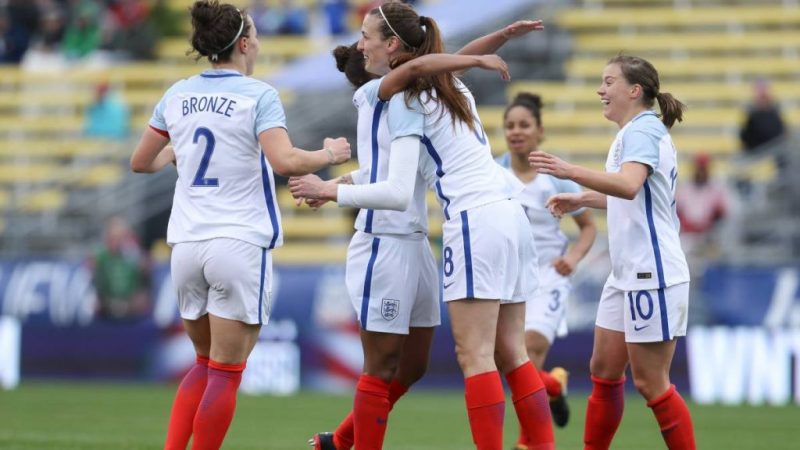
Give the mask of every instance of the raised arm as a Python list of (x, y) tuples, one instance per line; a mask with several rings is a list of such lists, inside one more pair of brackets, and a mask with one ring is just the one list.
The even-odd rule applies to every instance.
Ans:
[(529, 32), (543, 30), (544, 26), (542, 20), (519, 20), (501, 29), (476, 39), (470, 42), (457, 52), (457, 54), (468, 55), (475, 55), (495, 53), (501, 47), (511, 39), (529, 34)]
[(537, 169), (539, 173), (549, 174), (561, 179), (570, 179), (587, 188), (604, 194), (629, 200), (633, 199), (641, 189), (649, 173), (649, 167), (643, 163), (635, 162), (625, 162), (618, 173), (601, 172), (568, 163), (553, 155), (542, 152), (532, 152), (529, 157), (530, 164)]
[(455, 72), (474, 67), (479, 67), (489, 70), (494, 70), (500, 73), (502, 79), (509, 81), (510, 77), (507, 64), (498, 55), (455, 55), (439, 53), (425, 55), (411, 60), (397, 67), (384, 77), (379, 87), (379, 99), (388, 100), (395, 94), (404, 90), (417, 79), (421, 77), (431, 76), (449, 72)]
[(350, 158), (350, 146), (345, 138), (330, 139), (326, 138), (322, 149), (314, 151), (306, 151), (293, 146), (286, 130), (281, 127), (275, 127), (261, 132), (258, 137), (262, 149), (274, 171), (283, 176), (299, 176), (315, 172), (329, 165), (341, 164)]

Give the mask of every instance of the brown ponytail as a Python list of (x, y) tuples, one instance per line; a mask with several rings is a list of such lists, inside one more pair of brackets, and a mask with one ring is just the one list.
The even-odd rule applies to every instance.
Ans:
[(656, 96), (662, 116), (662, 121), (668, 129), (674, 125), (675, 121), (682, 122), (683, 118), (683, 112), (687, 106), (681, 102), (670, 94), (671, 93), (663, 92), (656, 95)]

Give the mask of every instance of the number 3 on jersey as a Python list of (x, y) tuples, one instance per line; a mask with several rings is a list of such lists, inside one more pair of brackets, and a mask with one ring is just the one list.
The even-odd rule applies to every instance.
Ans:
[(193, 143), (197, 144), (200, 137), (204, 137), (206, 141), (206, 146), (199, 166), (193, 181), (192, 186), (201, 187), (218, 187), (219, 183), (217, 178), (205, 178), (211, 158), (213, 154), (215, 145), (215, 139), (214, 135), (210, 129), (204, 127), (200, 127), (194, 132)]

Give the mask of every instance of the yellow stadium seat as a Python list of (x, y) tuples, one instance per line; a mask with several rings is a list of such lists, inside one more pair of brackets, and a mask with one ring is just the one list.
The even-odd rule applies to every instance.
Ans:
[(39, 213), (49, 211), (54, 211), (63, 207), (67, 199), (67, 195), (63, 190), (57, 189), (45, 189), (22, 197), (18, 202), (19, 209), (23, 212), (28, 213)]
[(347, 242), (337, 243), (303, 242), (292, 242), (292, 243), (276, 249), (272, 253), (274, 263), (287, 265), (298, 264), (342, 264), (346, 261)]
[(747, 6), (728, 5), (724, 7), (706, 7), (676, 8), (671, 5), (664, 7), (648, 7), (646, 14), (637, 8), (606, 9), (572, 8), (567, 9), (556, 18), (556, 23), (562, 27), (575, 31), (604, 28), (613, 28), (628, 29), (632, 27), (677, 27), (681, 28), (703, 26), (715, 26), (720, 27), (750, 25), (775, 26), (800, 25), (800, 8), (792, 8), (773, 5)]
[(39, 183), (53, 180), (60, 173), (60, 167), (55, 164), (38, 163), (32, 164), (19, 164), (4, 162), (0, 162), (0, 184), (28, 184)]
[[(707, 56), (700, 58), (682, 59), (658, 58), (647, 58), (657, 69), (662, 80), (669, 77), (676, 78), (680, 77), (689, 78), (718, 77), (722, 78), (734, 76), (768, 76), (772, 77), (792, 75), (797, 74), (800, 60), (793, 58), (786, 58), (778, 56), (751, 57), (745, 58), (736, 56), (722, 57), (712, 57)], [(576, 58), (566, 63), (566, 72), (570, 78), (600, 80), (607, 58)], [(800, 39), (800, 33), (796, 38)]]
[(617, 34), (604, 32), (592, 33), (583, 33), (575, 36), (574, 47), (576, 52), (592, 52), (612, 56), (620, 52), (645, 56), (651, 55), (655, 52), (672, 51), (680, 52), (693, 51), (714, 52), (729, 51), (738, 53), (742, 51), (796, 49), (798, 34), (794, 31), (763, 31), (740, 33), (712, 32), (704, 31), (702, 32), (685, 32), (677, 33), (657, 32), (642, 34)]
[(319, 239), (349, 236), (353, 230), (353, 224), (351, 219), (344, 215), (339, 215), (335, 216), (323, 214), (312, 214), (310, 215), (291, 215), (282, 217), (282, 223), (284, 235), (287, 239), (300, 238), (315, 238)]

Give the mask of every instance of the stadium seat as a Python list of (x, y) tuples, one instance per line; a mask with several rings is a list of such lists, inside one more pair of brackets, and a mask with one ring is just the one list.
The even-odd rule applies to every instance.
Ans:
[(763, 26), (800, 26), (800, 8), (785, 8), (778, 5), (709, 7), (674, 8), (671, 4), (667, 6), (648, 8), (646, 14), (635, 8), (610, 9), (570, 8), (558, 16), (556, 22), (560, 26), (575, 31), (606, 29), (608, 31), (616, 31), (625, 32), (631, 28), (674, 27), (683, 29), (691, 27), (719, 27), (756, 25)]
[[(749, 57), (745, 58), (737, 56), (717, 57), (705, 56), (701, 58), (679, 59), (660, 57), (648, 58), (658, 69), (661, 80), (671, 79), (716, 78), (722, 79), (745, 76), (749, 77), (766, 76), (772, 78), (777, 78), (796, 75), (800, 65), (799, 61), (778, 56)], [(566, 72), (570, 79), (586, 79), (599, 82), (608, 58), (575, 58), (567, 63)]]
[(739, 33), (713, 32), (709, 31), (695, 32), (653, 32), (645, 34), (582, 33), (575, 36), (575, 49), (582, 53), (591, 53), (612, 56), (620, 52), (649, 56), (661, 52), (685, 53), (690, 52), (727, 52), (737, 54), (747, 51), (780, 51), (797, 47), (797, 33), (793, 31), (763, 31)]

